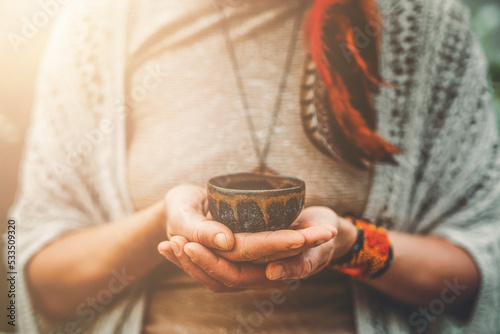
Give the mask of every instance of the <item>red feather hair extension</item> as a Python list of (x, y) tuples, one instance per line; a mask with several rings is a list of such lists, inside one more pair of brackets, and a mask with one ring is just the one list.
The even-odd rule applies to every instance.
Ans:
[[(330, 106), (335, 119), (347, 139), (358, 152), (361, 158), (373, 162), (394, 162), (393, 155), (402, 152), (399, 148), (387, 142), (373, 129), (369, 127), (361, 112), (353, 107), (353, 92), (348, 89), (346, 82), (353, 79), (353, 73), (359, 77), (359, 83), (355, 85), (366, 90), (361, 95), (372, 105), (370, 87), (384, 85), (378, 72), (378, 64), (370, 66), (355, 42), (355, 27), (349, 14), (355, 11), (362, 11), (366, 22), (372, 32), (380, 32), (381, 22), (380, 12), (374, 0), (315, 0), (307, 19), (305, 27), (305, 38), (319, 77), (327, 87)], [(336, 52), (344, 48), (352, 57), (354, 64), (346, 59), (347, 55), (332, 54), (331, 43), (337, 43)], [(380, 49), (380, 34), (374, 38), (377, 62)], [(327, 27), (333, 34), (326, 36), (325, 31)]]

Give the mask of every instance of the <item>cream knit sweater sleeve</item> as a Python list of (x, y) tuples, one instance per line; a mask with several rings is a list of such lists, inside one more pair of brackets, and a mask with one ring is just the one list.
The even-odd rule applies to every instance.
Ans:
[[(16, 201), (9, 214), (18, 224), (18, 289), (17, 293), (18, 331), (22, 333), (58, 332), (67, 333), (75, 323), (78, 328), (99, 327), (98, 321), (89, 318), (85, 312), (89, 309), (86, 300), (82, 300), (82, 307), (75, 318), (57, 326), (48, 323), (34, 313), (27, 287), (26, 266), (33, 255), (46, 245), (65, 233), (118, 219), (131, 213), (132, 208), (125, 192), (124, 153), (124, 126), (123, 79), (125, 64), (124, 36), (116, 35), (108, 38), (114, 27), (121, 26), (124, 32), (123, 20), (127, 5), (119, 6), (109, 1), (91, 1), (83, 3), (75, 1), (65, 5), (55, 23), (40, 67), (34, 108), (20, 172), (20, 181)], [(101, 312), (95, 312), (94, 317), (100, 319), (119, 318), (131, 302), (120, 302), (112, 310), (108, 308)], [(105, 325), (115, 328), (117, 323), (103, 321)], [(134, 298), (135, 305), (141, 298)], [(109, 268), (119, 271), (123, 268)]]

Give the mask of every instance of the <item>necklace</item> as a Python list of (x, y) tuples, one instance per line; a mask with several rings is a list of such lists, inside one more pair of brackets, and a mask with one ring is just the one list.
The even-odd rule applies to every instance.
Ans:
[(224, 37), (227, 50), (232, 66), (243, 110), (245, 114), (247, 124), (252, 140), (252, 145), (259, 162), (259, 165), (254, 169), (253, 173), (272, 174), (278, 174), (266, 165), (266, 161), (270, 148), (282, 103), (282, 99), (287, 83), (288, 78), (295, 52), (301, 24), (301, 20), (305, 7), (305, 1), (301, 0), (293, 26), (284, 67), (281, 76), (278, 92), (274, 104), (271, 122), (269, 126), (263, 148), (261, 149), (255, 130), (255, 128), (249, 106), (241, 71), (235, 51), (234, 44), (231, 38), (230, 33), (229, 24), (222, 4), (215, 3), (219, 10), (220, 22)]

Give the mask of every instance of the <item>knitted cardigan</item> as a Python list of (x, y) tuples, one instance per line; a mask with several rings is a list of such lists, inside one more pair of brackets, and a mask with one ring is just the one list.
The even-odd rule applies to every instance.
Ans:
[[(394, 86), (382, 89), (375, 99), (378, 129), (383, 137), (404, 149), (404, 154), (396, 156), (399, 166), (377, 165), (364, 216), (389, 229), (414, 234), (429, 234), (442, 236), (467, 250), (475, 260), (480, 271), (480, 288), (471, 318), (461, 320), (445, 315), (438, 306), (447, 304), (437, 301), (429, 305), (430, 318), (414, 317), (419, 308), (405, 306), (358, 282), (353, 281), (357, 332), (363, 334), (410, 333), (499, 333), (497, 315), (500, 310), (500, 161), (496, 118), (493, 111), (486, 71), (487, 63), (476, 38), (469, 28), (469, 12), (456, 0), (378, 0), (384, 19), (381, 64), (383, 79)], [(42, 332), (75, 333), (70, 322), (58, 328), (44, 322), (34, 312), (30, 302), (24, 269), (31, 257), (45, 245), (65, 233), (119, 219), (131, 214), (133, 210), (126, 183), (125, 156), (126, 152), (125, 119), (128, 110), (124, 88), (130, 52), (128, 43), (129, 1), (89, 0), (70, 2), (65, 6), (54, 27), (40, 71), (36, 101), (22, 165), (18, 196), (10, 214), (18, 223), (18, 327), (21, 333), (37, 334)], [(105, 307), (91, 323), (87, 317), (75, 318), (78, 328), (97, 333), (140, 333), (145, 302), (144, 282), (124, 291), (122, 296)], [(457, 280), (450, 276), (448, 284)]]

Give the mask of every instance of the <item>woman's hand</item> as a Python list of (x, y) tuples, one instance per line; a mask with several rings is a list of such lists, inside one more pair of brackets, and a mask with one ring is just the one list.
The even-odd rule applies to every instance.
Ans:
[[(235, 242), (234, 247), (231, 251), (213, 251), (196, 242), (188, 242), (187, 238), (177, 237), (172, 237), (170, 242), (162, 242), (159, 246), (160, 253), (213, 291), (238, 291), (242, 289), (264, 289), (283, 285), (285, 283), (273, 281), (284, 278), (301, 278), (315, 273), (324, 268), (338, 248), (334, 246), (333, 238), (337, 235), (340, 220), (332, 210), (324, 207), (312, 207), (304, 210), (292, 226), (295, 230), (285, 230), (273, 232), (249, 233), (237, 233), (234, 237)], [(291, 249), (289, 240), (297, 233), (303, 236), (302, 245), (295, 243)], [(285, 276), (275, 274), (279, 271), (280, 265), (285, 269)], [(288, 258), (277, 263), (260, 264), (283, 258)]]
[(332, 259), (341, 257), (350, 249), (355, 242), (357, 235), (357, 231), (353, 224), (345, 219), (340, 217), (332, 210), (326, 207), (321, 207), (310, 207), (305, 209), (294, 224), (294, 227), (299, 227), (304, 228), (316, 224), (329, 224), (335, 227), (338, 232), (335, 238), (317, 247), (306, 249), (298, 255), (293, 257), (280, 260), (268, 264), (266, 270), (266, 276), (271, 280), (277, 280), (300, 279), (313, 275), (321, 271), (330, 263)]
[(230, 229), (224, 225), (208, 218), (208, 203), (205, 190), (203, 188), (187, 184), (174, 187), (166, 194), (165, 199), (166, 220), (167, 224), (166, 228), (167, 238), (170, 239), (174, 236), (182, 236), (192, 242), (197, 242), (213, 249), (226, 250), (232, 249), (234, 245), (234, 236)]
[(213, 292), (236, 292), (248, 289), (256, 289), (279, 288), (284, 286), (284, 282), (274, 282), (267, 279), (265, 274), (266, 264), (254, 264), (250, 262), (236, 263), (231, 262), (217, 255), (209, 249), (198, 243), (189, 243), (187, 239), (179, 236), (175, 236), (168, 242), (162, 242), (158, 248), (161, 254), (191, 276), (200, 282)]
[(326, 242), (336, 235), (336, 229), (328, 224), (307, 226), (298, 230), (284, 230), (272, 232), (250, 233), (239, 233), (234, 235), (228, 227), (211, 219), (208, 210), (208, 203), (204, 189), (191, 185), (181, 185), (170, 190), (165, 197), (165, 202), (167, 222), (167, 236), (170, 240), (175, 236), (181, 236), (190, 242), (194, 242), (219, 252), (218, 254), (234, 262), (282, 258), (278, 254), (289, 256), (298, 254), (303, 251), (316, 245)]

